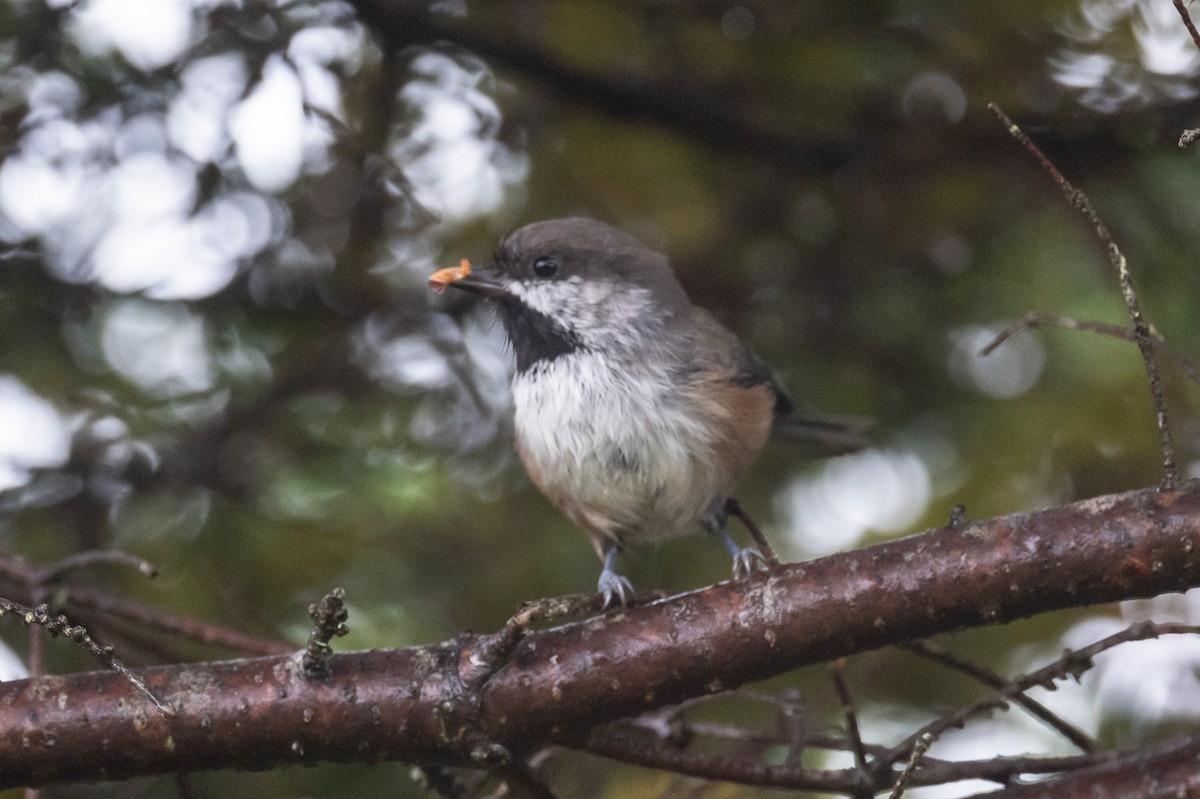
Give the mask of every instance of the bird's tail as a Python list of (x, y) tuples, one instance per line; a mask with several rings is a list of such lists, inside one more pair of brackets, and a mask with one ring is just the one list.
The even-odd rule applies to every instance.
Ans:
[(864, 417), (850, 416), (830, 416), (795, 412), (791, 412), (776, 418), (772, 430), (772, 436), (780, 440), (796, 442), (804, 445), (804, 455), (808, 457), (825, 457), (857, 451), (870, 446), (871, 442), (866, 433), (873, 425), (873, 420)]

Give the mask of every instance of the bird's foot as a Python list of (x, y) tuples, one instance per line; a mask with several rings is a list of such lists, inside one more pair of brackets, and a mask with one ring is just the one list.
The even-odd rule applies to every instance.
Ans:
[(763, 555), (756, 547), (745, 547), (737, 550), (733, 556), (733, 576), (736, 581), (749, 578), (754, 572), (767, 570), (767, 563)]
[(597, 588), (599, 593), (603, 598), (603, 608), (627, 607), (634, 602), (635, 594), (631, 582), (625, 577), (606, 567), (602, 572), (598, 580)]

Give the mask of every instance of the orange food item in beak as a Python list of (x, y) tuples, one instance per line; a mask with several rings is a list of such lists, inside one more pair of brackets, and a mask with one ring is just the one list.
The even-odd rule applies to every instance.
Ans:
[(471, 274), (471, 267), (467, 259), (462, 259), (459, 266), (439, 269), (428, 278), (428, 286), (439, 294), (443, 293), (446, 287), (453, 283), (466, 278)]

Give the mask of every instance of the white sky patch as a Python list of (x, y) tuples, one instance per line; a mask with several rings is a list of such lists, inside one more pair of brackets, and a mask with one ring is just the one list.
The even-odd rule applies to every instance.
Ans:
[(278, 56), (271, 56), (266, 63), (261, 80), (246, 99), (231, 114), (229, 128), (236, 147), (238, 160), (250, 183), (262, 191), (275, 192), (285, 189), (299, 176), (303, 161), (303, 131), (305, 123), (301, 85), (296, 73)]
[(960, 386), (972, 388), (997, 399), (1013, 398), (1025, 393), (1037, 383), (1045, 366), (1045, 351), (1039, 339), (1026, 333), (1019, 334), (1010, 338), (987, 356), (980, 356), (980, 350), (994, 339), (1003, 327), (968, 326), (949, 331), (952, 346), (948, 361), (948, 370), (952, 379)]
[(491, 77), (483, 68), (468, 70), (448, 56), (438, 53), (424, 53), (414, 60), (412, 68), (416, 75), (401, 91), (400, 98), (417, 116), (393, 147), (393, 155), (415, 190), (417, 201), (438, 216), (443, 223), (456, 224), (497, 211), (505, 200), (509, 186), (525, 179), (528, 162), (495, 139), (502, 115), (495, 101), (480, 89)]
[(75, 12), (72, 32), (76, 40), (85, 51), (96, 53), (117, 49), (131, 63), (144, 70), (152, 70), (166, 65), (178, 58), (190, 42), (193, 34), (193, 12), (190, 0), (85, 0)]
[(136, 299), (126, 299), (115, 302), (107, 311), (103, 323), (100, 340), (105, 359), (116, 372), (148, 393), (164, 396), (174, 396), (204, 391), (213, 387), (213, 366), (203, 317), (193, 314), (183, 305), (172, 303), (157, 303)]
[(16, 155), (5, 160), (0, 170), (0, 205), (8, 219), (25, 236), (43, 235), (51, 228), (64, 222), (77, 209), (86, 177), (78, 170), (59, 168), (40, 159)]
[[(1076, 92), (1080, 103), (1103, 113), (1111, 113), (1127, 107), (1137, 107), (1161, 101), (1178, 102), (1196, 96), (1197, 90), (1191, 79), (1200, 73), (1200, 55), (1170, 0), (1080, 0), (1077, 11), (1063, 20), (1059, 29), (1072, 43), (1050, 58), (1051, 73), (1058, 83)], [(1119, 55), (1135, 49), (1136, 59)]]
[[(373, 351), (372, 376), (385, 380), (398, 389), (426, 391), (446, 387), (455, 381), (444, 353), (440, 351), (424, 336), (409, 335), (369, 343)], [(369, 324), (365, 334), (368, 339), (372, 337)]]
[(288, 59), (296, 67), (303, 89), (305, 100), (311, 106), (341, 118), (341, 102), (340, 81), (328, 68), (330, 64), (337, 64), (343, 73), (354, 74), (360, 69), (364, 44), (361, 29), (349, 29), (326, 26), (302, 29), (294, 35), (288, 45)]
[(25, 679), (30, 676), (28, 669), (16, 653), (1, 641), (0, 644), (0, 682)]
[(1200, 54), (1183, 25), (1178, 12), (1169, 0), (1143, 0), (1137, 4), (1137, 12), (1130, 21), (1139, 49), (1139, 56), (1142, 64), (1148, 71), (1162, 75), (1182, 75), (1193, 76), (1200, 72)]
[[(1095, 667), (1084, 675), (1081, 682), (1093, 715), (1084, 729), (1097, 730), (1106, 720), (1114, 718), (1130, 723), (1134, 737), (1151, 734), (1156, 726), (1172, 722), (1193, 725), (1200, 719), (1200, 639), (1193, 635), (1170, 635), (1159, 638), (1122, 644), (1095, 657)], [(1191, 625), (1200, 624), (1200, 589), (1181, 594), (1168, 594), (1148, 600), (1127, 601), (1121, 604), (1121, 617), (1097, 616), (1075, 623), (1063, 636), (1061, 647), (1080, 648), (1124, 629), (1134, 622), (1151, 619), (1161, 623), (1174, 622)]]
[(248, 79), (243, 57), (235, 52), (197, 60), (186, 67), (180, 77), (181, 91), (172, 99), (166, 120), (168, 135), (172, 144), (197, 162), (219, 161), (232, 143), (225, 123), (228, 112), (240, 99)]
[(73, 78), (59, 71), (50, 70), (33, 77), (26, 90), (26, 95), (29, 111), (24, 121), (28, 125), (41, 124), (53, 118), (69, 117), (76, 113), (83, 100), (83, 92)]
[(795, 552), (807, 557), (819, 556), (854, 547), (869, 531), (888, 532), (905, 530), (922, 517), (932, 496), (932, 483), (928, 468), (916, 454), (906, 451), (871, 449), (828, 460), (818, 473), (799, 476), (776, 495), (777, 513), (786, 525), (786, 534)]
[(212, 207), (196, 217), (189, 216), (194, 201), (195, 173), (192, 166), (158, 153), (147, 152), (132, 155), (107, 173), (105, 191), (115, 223), (97, 240), (92, 256), (95, 280), (112, 290), (124, 293), (141, 291), (158, 298), (190, 298), (207, 296), (224, 287), (236, 275), (238, 250), (220, 246), (221, 238), (206, 233), (213, 220)]
[(15, 488), (28, 482), (35, 468), (56, 468), (62, 466), (69, 456), (71, 437), (68, 423), (52, 404), (35, 393), (13, 375), (0, 374), (0, 439), (0, 490)]
[[(197, 164), (187, 157), (166, 154), (172, 130), (159, 119), (142, 115), (118, 125), (103, 116), (81, 124), (53, 117), (26, 134), (20, 151), (0, 164), (0, 234), (11, 240), (34, 236), (42, 237), (48, 270), (61, 280), (96, 283), (120, 293), (141, 292), (158, 299), (194, 299), (210, 295), (227, 286), (247, 258), (262, 250), (278, 232), (278, 222), (266, 199), (249, 191), (220, 195), (194, 213)], [(227, 74), (237, 71), (237, 64), (211, 61), (224, 64)]]

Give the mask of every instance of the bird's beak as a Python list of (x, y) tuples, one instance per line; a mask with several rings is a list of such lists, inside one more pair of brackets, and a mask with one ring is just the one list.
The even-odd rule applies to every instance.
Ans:
[(499, 270), (494, 266), (486, 266), (474, 271), (471, 275), (450, 283), (450, 286), (470, 292), (486, 296), (501, 296), (509, 293), (505, 284), (500, 281)]
[(499, 296), (507, 294), (506, 284), (502, 281), (499, 270), (494, 264), (474, 270), (464, 258), (459, 267), (440, 269), (431, 276), (428, 282), (430, 287), (440, 294), (448, 286), (487, 296)]

